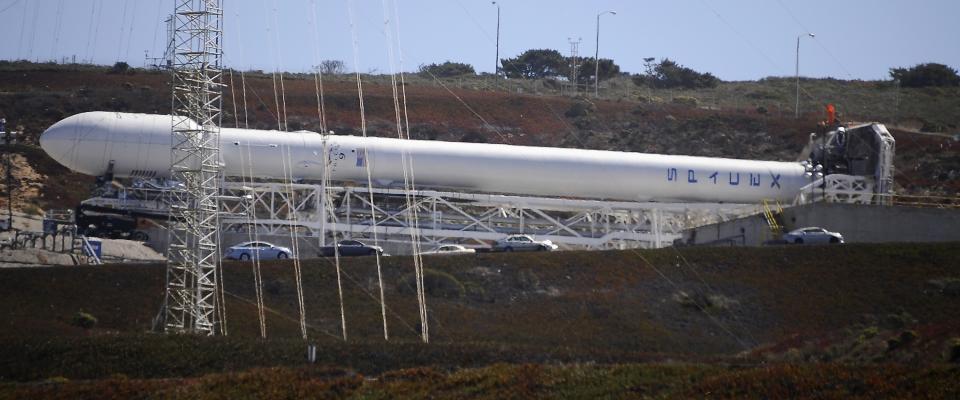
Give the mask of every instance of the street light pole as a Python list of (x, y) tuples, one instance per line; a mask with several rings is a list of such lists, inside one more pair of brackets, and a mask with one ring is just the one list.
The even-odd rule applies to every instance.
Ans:
[(796, 64), (795, 69), (796, 83), (796, 92), (795, 115), (795, 119), (799, 119), (799, 57), (800, 39), (805, 36), (808, 36), (812, 38), (816, 36), (812, 33), (808, 33), (806, 34), (801, 34), (797, 36), (796, 51)]
[(497, 7), (497, 17), (496, 40), (496, 50), (495, 75), (499, 76), (500, 67), (499, 52), (500, 23), (500, 5), (495, 1), (490, 2)]
[(616, 11), (609, 11), (609, 10), (597, 14), (596, 21), (596, 35), (595, 58), (594, 60), (595, 64), (595, 97), (599, 97), (598, 93), (599, 73), (599, 43), (600, 21), (600, 16), (608, 13), (612, 15), (616, 15)]

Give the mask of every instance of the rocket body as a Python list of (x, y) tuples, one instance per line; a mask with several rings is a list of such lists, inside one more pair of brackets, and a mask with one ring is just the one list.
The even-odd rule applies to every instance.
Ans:
[[(366, 184), (369, 178), (373, 185), (382, 187), (403, 186), (405, 178), (419, 189), (433, 188), (522, 195), (632, 201), (755, 203), (767, 198), (790, 202), (809, 181), (799, 163), (667, 155), (574, 149), (327, 135), (304, 131), (288, 132), (222, 128), (220, 132), (220, 155), (225, 176), (266, 179), (322, 180), (328, 170), (330, 180)], [(105, 112), (89, 112), (69, 117), (51, 126), (40, 138), (41, 147), (55, 160), (74, 171), (95, 176), (105, 174), (112, 161), (114, 176), (147, 178), (168, 177), (171, 163), (172, 116)]]

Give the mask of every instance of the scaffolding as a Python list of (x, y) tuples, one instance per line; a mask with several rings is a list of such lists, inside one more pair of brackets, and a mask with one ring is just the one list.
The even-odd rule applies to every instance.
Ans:
[[(686, 228), (737, 218), (755, 212), (755, 205), (745, 204), (683, 203), (678, 204), (570, 199), (421, 190), (409, 191), (401, 189), (353, 187), (324, 187), (315, 184), (249, 183), (225, 182), (223, 186), (222, 232), (246, 232), (251, 221), (261, 236), (288, 237), (290, 229), (296, 229), (301, 238), (310, 238), (319, 245), (326, 245), (338, 239), (332, 233), (345, 238), (365, 238), (377, 234), (380, 242), (389, 246), (392, 254), (400, 254), (409, 247), (410, 231), (416, 231), (426, 247), (454, 243), (476, 248), (488, 248), (490, 243), (510, 234), (529, 234), (552, 241), (563, 249), (608, 249), (657, 248), (671, 245)], [(415, 212), (420, 222), (415, 226), (408, 222)], [(374, 203), (370, 202), (369, 193), (373, 193)], [(405, 200), (407, 195), (413, 200), (409, 204)]]
[(171, 177), (182, 185), (171, 192), (168, 259), (164, 308), (164, 330), (169, 333), (188, 333), (211, 335), (217, 333), (217, 268), (219, 260), (218, 226), (220, 162), (219, 157), (219, 124), (221, 100), (222, 11), (219, 0), (175, 0), (174, 27), (174, 42), (175, 46), (173, 66)]

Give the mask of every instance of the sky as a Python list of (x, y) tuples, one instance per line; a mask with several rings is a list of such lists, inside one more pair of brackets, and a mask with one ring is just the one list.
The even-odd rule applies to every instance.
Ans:
[[(669, 58), (701, 72), (710, 72), (724, 80), (753, 80), (771, 76), (794, 76), (797, 36), (815, 33), (815, 37), (800, 37), (800, 75), (870, 80), (889, 79), (888, 69), (936, 61), (960, 70), (960, 0), (663, 0), (500, 0), (500, 58), (513, 57), (528, 49), (545, 48), (570, 53), (570, 40), (579, 40), (580, 56), (592, 56), (596, 51), (597, 14), (608, 10), (617, 12), (601, 16), (599, 57), (612, 59), (627, 72), (643, 72), (644, 57)], [(224, 0), (224, 65), (235, 69), (274, 71), (306, 72), (323, 60), (343, 60), (349, 72), (383, 73), (416, 71), (419, 65), (450, 60), (472, 64), (478, 72), (493, 72), (496, 58), (497, 7), (488, 0)], [(121, 60), (138, 67), (145, 65), (145, 51), (155, 57), (163, 54), (167, 35), (164, 21), (174, 8), (174, 0), (0, 0), (0, 59), (41, 61), (64, 60), (110, 65)]]

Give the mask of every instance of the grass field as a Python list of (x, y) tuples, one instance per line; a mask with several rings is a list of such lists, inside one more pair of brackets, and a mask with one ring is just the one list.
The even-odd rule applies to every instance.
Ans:
[[(327, 260), (307, 260), (302, 267), (309, 340), (299, 338), (295, 284), (291, 262), (268, 262), (263, 266), (268, 338), (259, 339), (250, 264), (225, 264), (228, 337), (205, 338), (149, 334), (162, 300), (163, 268), (159, 265), (118, 265), (0, 270), (4, 287), (0, 299), (7, 309), (0, 333), (0, 397), (80, 397), (96, 392), (98, 397), (129, 397), (146, 393), (175, 398), (226, 398), (241, 393), (254, 397), (296, 397), (419, 398), (430, 392), (439, 398), (620, 397), (796, 397), (841, 398), (909, 397), (948, 398), (957, 394), (960, 354), (960, 245), (951, 243), (780, 247), (756, 249), (711, 248), (438, 257), (425, 259), (426, 267), (439, 278), (427, 280), (431, 344), (419, 342), (416, 298), (402, 284), (413, 269), (407, 258), (384, 258), (384, 277), (391, 341), (384, 342), (373, 260), (349, 259), (343, 265), (348, 342), (342, 341), (334, 268)], [(307, 343), (319, 346), (317, 365), (304, 363)], [(79, 311), (97, 318), (95, 326), (83, 329), (77, 321)]]

